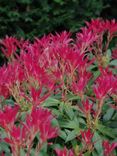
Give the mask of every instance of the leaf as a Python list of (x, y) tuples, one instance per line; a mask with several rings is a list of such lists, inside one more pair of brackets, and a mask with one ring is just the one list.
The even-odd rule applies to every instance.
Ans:
[(100, 71), (98, 71), (100, 70), (96, 71), (92, 74), (94, 74), (93, 80), (98, 79), (96, 78), (100, 75)]
[(5, 151), (6, 155), (5, 153), (5, 156), (10, 155), (10, 150), (9, 145), (5, 142), (1, 141), (3, 142), (0, 142), (0, 152)]
[(79, 122), (77, 118), (72, 119), (74, 120), (65, 120), (59, 121), (59, 123), (60, 127), (65, 128), (73, 129), (74, 130), (79, 131)]
[(117, 66), (117, 59), (113, 60), (109, 63), (109, 64), (113, 66)]
[(57, 115), (55, 116), (60, 116), (60, 114), (59, 110), (55, 109), (52, 109), (52, 114)]
[(35, 154), (35, 149), (32, 148), (30, 154), (30, 156), (34, 156)]
[(12, 99), (9, 99), (5, 100), (5, 102), (7, 105), (11, 105), (14, 106), (14, 101)]
[(74, 131), (69, 131), (68, 133), (65, 141), (66, 143), (74, 139), (74, 137), (75, 139), (77, 135), (76, 131), (72, 130)]
[(66, 113), (71, 120), (74, 118), (74, 112), (70, 105), (69, 104), (65, 104), (65, 107), (64, 108)]
[(68, 101), (79, 100), (81, 99), (80, 96), (75, 96), (73, 95), (68, 97)]
[(112, 117), (114, 113), (114, 109), (113, 108), (109, 108), (104, 116), (103, 117), (104, 122), (105, 121), (109, 121)]
[(82, 155), (86, 156), (90, 156), (91, 154), (88, 150), (87, 152)]
[(55, 106), (57, 106), (60, 102), (60, 101), (51, 97), (49, 97), (42, 105), (46, 107)]
[(94, 150), (93, 149), (92, 156), (99, 156), (99, 154), (96, 154), (98, 153)]
[(100, 124), (98, 124), (97, 129), (105, 136), (106, 136), (110, 137), (114, 139), (115, 138), (117, 134), (116, 135), (116, 130), (113, 129)]
[(98, 154), (98, 155), (103, 156), (103, 151), (102, 144), (102, 140), (100, 136), (97, 132), (95, 132), (93, 138), (94, 146)]
[(64, 140), (66, 140), (67, 134), (65, 133), (66, 132), (61, 130), (59, 133), (61, 134), (59, 136)]
[(25, 156), (26, 154), (24, 150), (22, 149), (20, 149), (20, 154), (21, 156)]
[(86, 125), (86, 121), (82, 118), (79, 117), (78, 119), (80, 121), (78, 122), (84, 125)]
[(108, 58), (111, 58), (111, 50), (109, 48), (106, 53), (107, 53)]
[(47, 143), (44, 143), (44, 144), (40, 151), (39, 156), (43, 155), (41, 156), (47, 156)]
[(88, 84), (90, 87), (91, 88), (92, 83), (97, 79), (100, 74), (100, 73), (99, 69), (98, 71), (93, 72), (93, 78), (91, 79), (90, 80)]
[(54, 118), (52, 121), (52, 125), (55, 126), (59, 127), (59, 125), (58, 120)]

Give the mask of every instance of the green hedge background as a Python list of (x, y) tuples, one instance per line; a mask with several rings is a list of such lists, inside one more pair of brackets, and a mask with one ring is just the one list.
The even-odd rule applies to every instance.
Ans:
[(51, 32), (54, 33), (55, 31), (59, 32), (63, 30), (69, 30), (74, 33), (78, 31), (79, 27), (83, 25), (85, 20), (89, 20), (92, 18), (100, 17), (109, 18), (117, 18), (117, 13), (116, 8), (117, 4), (117, 0), (0, 0), (0, 38), (2, 38), (6, 35), (16, 35), (14, 36), (28, 38), (32, 40), (35, 36), (42, 36), (43, 34), (47, 34)]

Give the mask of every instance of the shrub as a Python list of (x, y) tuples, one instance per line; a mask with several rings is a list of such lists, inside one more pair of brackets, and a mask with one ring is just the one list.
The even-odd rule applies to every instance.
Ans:
[(2, 37), (6, 34), (10, 35), (14, 35), (20, 37), (30, 38), (31, 39), (35, 37), (33, 36), (41, 36), (48, 33), (56, 31), (67, 30), (74, 32), (78, 31), (78, 29), (83, 23), (83, 21), (88, 19), (92, 17), (92, 18), (100, 16), (100, 12), (102, 11), (103, 7), (103, 2), (100, 0), (99, 1), (93, 0), (86, 0), (85, 3), (81, 0), (66, 0), (68, 1), (60, 0), (46, 0), (42, 1), (34, 0), (36, 1), (28, 0), (15, 0), (17, 1), (11, 0), (12, 1), (6, 0), (1, 0), (0, 13), (1, 14), (0, 21), (0, 26), (1, 30), (0, 33), (0, 37)]
[(115, 20), (107, 21), (109, 20), (96, 19), (92, 19), (91, 22), (86, 22), (86, 26), (80, 29), (82, 30), (76, 34), (76, 40), (70, 37), (71, 34), (65, 31), (59, 34), (54, 35), (50, 34), (41, 38), (36, 38), (33, 43), (28, 40), (23, 39), (19, 40), (13, 37), (7, 37), (0, 42), (2, 52), (6, 58), (6, 62), (0, 69), (0, 93), (1, 97), (0, 122), (0, 131), (2, 135), (0, 137), (0, 149), (1, 155), (11, 155), (16, 156), (25, 155), (56, 156), (85, 156), (89, 155), (94, 156), (107, 156), (116, 155), (116, 151), (114, 150), (117, 146), (116, 138), (117, 136), (116, 130), (117, 108), (117, 57), (117, 51), (116, 46), (110, 49), (109, 45), (113, 38), (117, 37), (117, 24)]

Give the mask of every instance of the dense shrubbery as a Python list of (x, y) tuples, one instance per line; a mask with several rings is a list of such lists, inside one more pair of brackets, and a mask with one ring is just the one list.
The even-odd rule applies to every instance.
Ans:
[(7, 0), (0, 0), (0, 30), (1, 28), (0, 34), (0, 38), (1, 38), (7, 34), (8, 35), (15, 35), (20, 37), (24, 37), (32, 39), (35, 36), (41, 36), (48, 33), (58, 31), (56, 32), (63, 30), (68, 30), (76, 33), (83, 23), (84, 20), (88, 20), (91, 18), (100, 17), (102, 16), (108, 18), (115, 18), (117, 17), (116, 10), (116, 0), (84, 0), (86, 1), (80, 0), (42, 0), (44, 1), (38, 0)]
[(32, 39), (32, 37), (37, 36), (41, 36), (48, 33), (58, 31), (56, 32), (63, 30), (68, 30), (73, 32), (77, 31), (80, 26), (82, 25), (84, 20), (88, 20), (90, 18), (98, 17), (103, 8), (103, 4), (102, 0), (86, 0), (85, 3), (81, 0), (33, 0), (9, 0), (1, 0), (0, 3), (1, 3), (0, 8), (0, 16), (1, 14), (0, 21), (0, 29), (1, 29), (0, 33), (0, 37), (2, 37), (7, 34), (10, 35), (14, 35), (22, 37), (26, 37)]
[(6, 58), (6, 62), (0, 69), (0, 120), (0, 149), (1, 155), (10, 156), (11, 154), (14, 156), (30, 156), (55, 156), (53, 155), (62, 156), (109, 156), (116, 155), (115, 149), (117, 146), (117, 125), (115, 124), (117, 119), (117, 68), (117, 47), (109, 48), (110, 43), (117, 35), (117, 24), (114, 20), (110, 21), (106, 20), (97, 19), (85, 24), (88, 26), (82, 28), (80, 32), (76, 34), (76, 40), (70, 37), (70, 33), (64, 32), (54, 35), (50, 34), (41, 38), (42, 39), (36, 38), (33, 43), (23, 39), (19, 40), (13, 37), (7, 37), (0, 41), (2, 51)]

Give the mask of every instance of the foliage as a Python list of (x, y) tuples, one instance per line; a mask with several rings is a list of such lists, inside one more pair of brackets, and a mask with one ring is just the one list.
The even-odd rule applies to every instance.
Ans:
[(113, 18), (117, 19), (117, 13), (116, 9), (117, 1), (115, 0), (103, 0), (103, 2), (104, 6), (107, 6), (103, 8), (102, 13), (101, 11), (101, 16), (105, 18), (112, 19)]
[[(0, 30), (1, 28), (0, 34), (0, 38), (4, 37), (6, 34), (10, 36), (14, 36), (26, 38), (33, 40), (35, 36), (41, 36), (45, 34), (57, 32), (60, 32), (64, 30), (70, 31), (74, 33), (78, 31), (80, 27), (84, 24), (84, 20), (89, 20), (92, 18), (100, 17), (111, 18), (115, 18), (117, 17), (116, 12), (116, 0), (85, 0), (85, 2), (82, 0), (30, 0), (0, 0)], [(0, 65), (2, 65), (4, 61), (3, 56), (0, 55)]]
[(0, 69), (0, 130), (1, 134), (0, 139), (0, 155), (27, 156), (56, 156), (105, 156), (113, 156), (117, 154), (115, 149), (117, 146), (117, 125), (115, 124), (117, 119), (117, 47), (110, 48), (110, 44), (113, 39), (117, 37), (117, 22), (113, 20), (92, 19), (91, 22), (86, 22), (86, 26), (81, 28), (81, 31), (76, 34), (76, 39), (72, 38), (70, 33), (65, 31), (57, 35), (50, 34), (41, 38), (37, 38), (32, 42), (22, 39), (18, 40), (17, 38), (8, 36), (0, 41), (1, 51), (4, 54), (6, 61)]
[(31, 39), (35, 37), (33, 36), (41, 36), (48, 33), (58, 31), (65, 30), (69, 30), (73, 32), (76, 32), (81, 25), (82, 25), (84, 20), (89, 20), (87, 19), (92, 18), (100, 16), (100, 13), (103, 7), (103, 5), (102, 0), (86, 0), (85, 3), (81, 0), (42, 0), (44, 1), (38, 0), (9, 0), (1, 0), (0, 3), (1, 3), (0, 8), (0, 16), (1, 14), (0, 21), (0, 26), (1, 30), (0, 33), (0, 37), (2, 37), (6, 34), (10, 35), (14, 35), (20, 37), (30, 38)]

